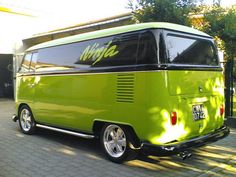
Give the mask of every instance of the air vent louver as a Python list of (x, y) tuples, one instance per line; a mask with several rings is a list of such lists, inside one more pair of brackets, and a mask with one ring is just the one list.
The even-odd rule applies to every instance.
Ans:
[(117, 102), (132, 103), (134, 102), (134, 74), (118, 74), (117, 77), (117, 93), (116, 98)]

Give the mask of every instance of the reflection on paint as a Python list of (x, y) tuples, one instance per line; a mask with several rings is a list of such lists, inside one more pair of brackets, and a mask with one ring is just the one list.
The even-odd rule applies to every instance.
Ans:
[[(178, 121), (177, 120), (177, 124), (173, 126), (172, 124), (171, 126), (170, 113), (166, 110), (162, 110), (161, 113), (162, 116), (164, 121), (163, 121), (162, 125), (164, 129), (163, 133), (152, 138), (151, 142), (155, 144), (159, 144), (166, 143), (176, 140), (177, 140), (187, 135), (189, 131), (186, 128), (185, 130), (184, 124)], [(179, 116), (178, 114), (178, 118), (179, 120)], [(179, 113), (179, 111), (176, 112)], [(176, 111), (175, 109), (174, 111)]]

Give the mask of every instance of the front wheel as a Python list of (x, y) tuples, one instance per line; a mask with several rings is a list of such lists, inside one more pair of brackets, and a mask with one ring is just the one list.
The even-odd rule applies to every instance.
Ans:
[(33, 134), (35, 131), (36, 125), (34, 120), (33, 115), (29, 107), (25, 105), (23, 106), (22, 106), (19, 112), (19, 124), (22, 132), (26, 134)]
[(117, 163), (121, 163), (129, 158), (135, 154), (134, 150), (129, 147), (129, 145), (131, 141), (130, 136), (131, 138), (129, 131), (124, 127), (119, 126), (115, 124), (105, 124), (103, 128), (101, 134), (100, 139), (102, 147), (107, 157), (112, 161)]

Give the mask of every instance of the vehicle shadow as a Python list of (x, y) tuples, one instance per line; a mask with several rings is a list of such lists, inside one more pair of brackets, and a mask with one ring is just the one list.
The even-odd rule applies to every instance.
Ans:
[[(191, 173), (191, 175), (199, 175), (210, 171), (210, 175), (217, 175), (217, 171), (221, 171), (224, 170), (227, 175), (235, 175), (235, 167), (227, 168), (227, 165), (230, 165), (230, 160), (236, 157), (236, 147), (227, 142), (231, 140), (224, 139), (217, 142), (209, 145), (192, 151), (193, 155), (190, 159), (183, 160), (177, 155), (163, 157), (151, 156), (146, 156), (141, 153), (139, 153), (136, 159), (121, 164), (121, 168), (136, 170), (141, 173), (143, 170), (151, 176), (158, 171), (159, 174), (166, 175), (170, 174), (170, 170), (178, 175), (181, 176), (187, 172)], [(98, 139), (87, 139), (81, 138), (74, 136), (52, 131), (43, 129), (38, 129), (35, 136), (42, 139), (46, 139), (52, 141), (54, 144), (57, 143), (61, 146), (68, 147), (73, 150), (83, 152), (83, 154), (89, 154), (94, 157), (95, 162), (105, 161), (111, 165), (113, 163), (108, 161), (103, 153)], [(236, 139), (236, 135), (235, 131), (227, 138), (232, 139)]]
[[(230, 135), (227, 138), (192, 151), (192, 157), (188, 159), (184, 160), (177, 155), (163, 157), (149, 156), (144, 156), (140, 155), (136, 160), (132, 161), (126, 163), (127, 165), (144, 169), (148, 169), (152, 171), (158, 171), (158, 173), (163, 173), (163, 175), (167, 174), (170, 170), (175, 172), (177, 176), (185, 176), (182, 174), (186, 174), (186, 172), (190, 172), (192, 176), (196, 175), (200, 175), (207, 172), (211, 176), (236, 176), (236, 148), (235, 143), (236, 135), (236, 131), (232, 130)], [(216, 173), (223, 171), (223, 174), (218, 174)]]
[[(236, 133), (236, 129), (231, 129), (230, 135), (224, 139), (209, 145), (193, 151), (193, 155), (191, 158), (184, 161), (179, 157), (177, 155), (165, 157), (145, 156), (141, 154), (135, 159), (119, 165), (112, 163), (106, 159), (103, 153), (98, 139), (85, 139), (74, 136), (48, 130), (42, 129), (38, 129), (34, 136), (27, 136), (21, 133), (17, 122), (15, 125), (9, 118), (11, 115), (13, 110), (2, 112), (2, 122), (2, 136), (9, 138), (1, 140), (4, 144), (8, 144), (11, 153), (7, 155), (14, 159), (14, 153), (18, 152), (22, 153), (22, 149), (27, 152), (32, 153), (33, 151), (35, 160), (38, 162), (39, 156), (44, 156), (43, 158), (47, 160), (51, 158), (50, 162), (57, 162), (58, 158), (54, 156), (63, 154), (62, 160), (63, 158), (70, 164), (79, 164), (81, 159), (85, 160), (86, 163), (98, 168), (105, 167), (100, 172), (103, 176), (107, 176), (104, 169), (109, 166), (111, 171), (118, 167), (120, 174), (123, 170), (132, 174), (137, 174), (136, 176), (148, 176), (173, 176), (174, 173), (177, 176), (196, 176), (205, 173), (209, 173), (209, 176), (236, 176)], [(52, 151), (48, 153), (44, 153), (47, 148), (53, 147)], [(2, 103), (2, 107), (11, 105), (11, 102)], [(69, 168), (71, 171), (74, 166), (69, 167), (65, 165), (62, 167)], [(16, 149), (21, 146), (24, 146), (20, 150), (14, 151)], [(71, 150), (76, 155), (71, 155), (71, 152), (65, 150)], [(219, 171), (224, 171), (224, 174), (218, 174)], [(3, 156), (6, 150), (2, 151)], [(13, 147), (13, 143), (16, 147)], [(14, 144), (15, 140), (17, 143)], [(129, 175), (132, 176), (136, 175)]]
[(72, 148), (91, 152), (100, 156), (102, 154), (99, 142), (99, 139), (96, 138), (92, 139), (87, 139), (75, 136), (62, 133), (44, 129), (40, 128), (37, 128), (36, 134), (34, 136), (40, 137), (41, 138), (45, 138), (55, 142), (59, 143), (64, 146), (68, 146)]

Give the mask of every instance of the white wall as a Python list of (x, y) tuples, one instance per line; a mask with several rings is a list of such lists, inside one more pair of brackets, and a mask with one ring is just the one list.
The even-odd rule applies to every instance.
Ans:
[(47, 26), (40, 18), (36, 17), (27, 16), (16, 14), (1, 12), (0, 13), (0, 24), (1, 22), (0, 29), (0, 53), (3, 54), (12, 54), (19, 53), (15, 51), (21, 48), (22, 43), (22, 39), (24, 39), (30, 37), (34, 34), (39, 33), (45, 30)]

